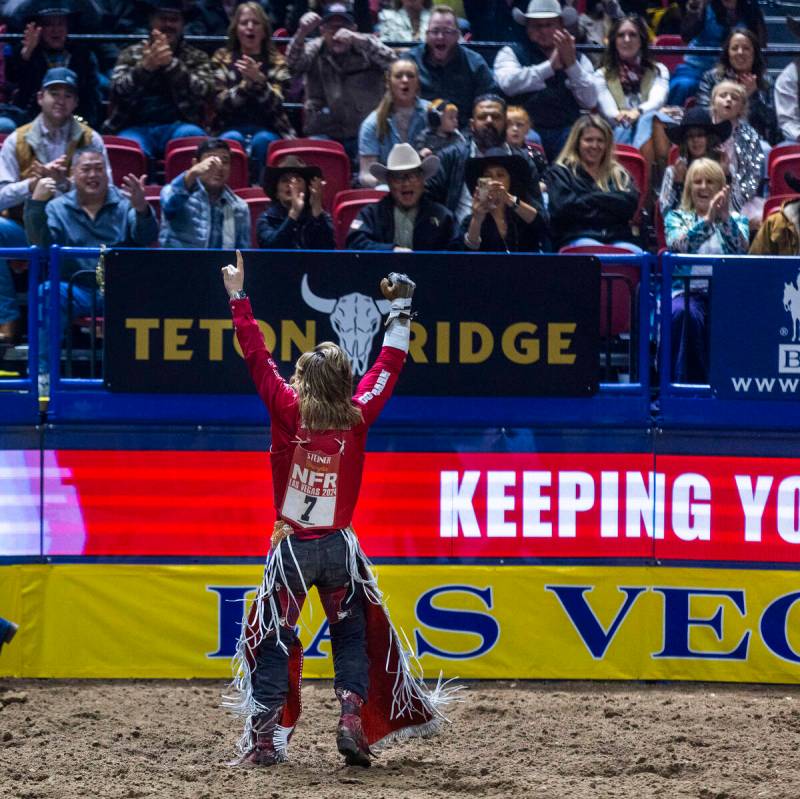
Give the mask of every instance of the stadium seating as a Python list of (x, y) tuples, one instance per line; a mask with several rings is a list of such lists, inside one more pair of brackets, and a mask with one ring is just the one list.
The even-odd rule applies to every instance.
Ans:
[(337, 249), (345, 249), (347, 233), (352, 222), (364, 206), (379, 200), (388, 193), (382, 190), (372, 189), (350, 189), (338, 193), (335, 199), (333, 213), (334, 235)]
[(159, 222), (161, 221), (161, 213), (160, 196), (161, 186), (149, 184), (145, 186), (145, 197), (147, 201), (153, 209)]
[(131, 141), (115, 137), (118, 141), (110, 141), (104, 136), (104, 141), (112, 171), (113, 181), (116, 186), (121, 186), (123, 178), (129, 174), (139, 176), (147, 173), (147, 158), (139, 145)]
[(235, 194), (241, 198), (247, 203), (251, 219), (251, 247), (258, 248), (257, 231), (257, 223), (259, 218), (269, 205), (270, 200), (260, 187), (246, 187), (233, 190)]
[(615, 149), (615, 155), (618, 161), (630, 174), (639, 192), (639, 200), (633, 222), (637, 225), (641, 223), (642, 213), (645, 203), (649, 201), (649, 185), (650, 165), (637, 149), (629, 146), (616, 144)]
[(317, 166), (321, 169), (325, 185), (323, 189), (323, 205), (326, 210), (332, 211), (336, 195), (341, 191), (350, 188), (351, 178), (351, 167), (349, 159), (340, 143), (327, 140), (304, 139), (274, 141), (270, 143), (267, 158), (267, 166), (274, 166), (285, 157), (290, 155), (295, 156), (309, 165)]
[[(191, 167), (196, 151), (196, 144), (184, 147), (174, 148), (166, 154), (165, 163), (165, 181), (170, 182), (182, 172)], [(243, 188), (249, 186), (249, 169), (247, 156), (241, 148), (231, 148), (231, 169), (228, 184), (232, 189)]]
[[(653, 42), (654, 47), (685, 47), (686, 44), (679, 34), (662, 34), (657, 36)], [(679, 54), (664, 54), (654, 53), (656, 60), (666, 66), (671, 74), (675, 69), (683, 60), (683, 56)]]
[[(189, 136), (185, 137), (180, 137), (170, 140), (167, 144), (165, 150), (165, 159), (172, 150), (181, 149), (189, 147), (197, 148), (200, 144), (208, 138), (207, 136)], [(246, 152), (240, 142), (232, 139), (224, 139), (233, 150), (238, 150)]]
[(786, 182), (785, 175), (789, 173), (800, 175), (800, 151), (777, 156), (773, 161), (768, 171), (768, 177), (770, 194), (774, 195), (783, 194), (791, 194), (792, 190)]
[(767, 174), (769, 174), (774, 163), (778, 157), (800, 153), (800, 143), (793, 143), (791, 144), (782, 144), (774, 146), (770, 151), (767, 160)]
[(785, 201), (798, 198), (798, 194), (780, 194), (776, 195), (773, 195), (766, 199), (763, 211), (762, 220), (766, 220), (769, 215), (779, 210), (782, 205)]

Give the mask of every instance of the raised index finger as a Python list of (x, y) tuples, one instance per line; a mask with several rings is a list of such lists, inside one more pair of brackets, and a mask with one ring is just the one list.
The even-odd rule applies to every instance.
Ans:
[(237, 271), (243, 272), (243, 258), (240, 250), (236, 249), (236, 261)]

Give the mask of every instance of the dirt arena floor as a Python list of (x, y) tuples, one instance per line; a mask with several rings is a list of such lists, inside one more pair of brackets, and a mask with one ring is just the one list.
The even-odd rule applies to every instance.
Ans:
[(304, 687), (305, 710), (290, 747), (290, 762), (270, 769), (247, 770), (226, 767), (238, 725), (219, 708), (220, 681), (60, 681), (0, 680), (0, 797), (74, 799), (168, 797), (172, 799), (293, 799), (297, 797), (371, 799), (458, 797), (536, 797), (542, 799), (689, 797), (696, 799), (800, 798), (800, 771), (797, 748), (800, 737), (800, 688), (705, 684), (543, 683), (509, 682), (468, 683), (442, 737), (404, 743), (382, 753), (370, 769), (344, 768), (335, 750), (334, 735), (338, 708), (329, 682), (307, 682)]

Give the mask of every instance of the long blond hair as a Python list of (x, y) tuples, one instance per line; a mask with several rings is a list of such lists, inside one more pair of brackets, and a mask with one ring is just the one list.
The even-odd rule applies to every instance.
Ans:
[(392, 70), (399, 64), (408, 64), (412, 65), (419, 81), (419, 76), (418, 67), (415, 61), (407, 57), (401, 57), (391, 63), (385, 73), (386, 90), (376, 110), (377, 132), (379, 140), (386, 138), (389, 134), (388, 119), (393, 110), (393, 100), (391, 90), (391, 80)]
[(324, 341), (299, 357), (290, 383), (299, 396), (301, 423), (309, 430), (347, 430), (363, 422), (361, 410), (352, 404), (353, 380), (351, 365), (347, 354), (334, 342)]
[(613, 184), (617, 190), (626, 191), (631, 185), (631, 178), (629, 174), (614, 158), (614, 143), (612, 130), (608, 123), (601, 117), (595, 114), (585, 114), (580, 116), (573, 126), (563, 148), (556, 159), (556, 163), (566, 167), (575, 173), (581, 164), (579, 153), (579, 143), (584, 132), (590, 128), (594, 128), (602, 132), (605, 142), (605, 151), (595, 183), (603, 191), (609, 191), (609, 184)]
[(689, 166), (685, 178), (683, 191), (681, 199), (680, 208), (687, 211), (696, 211), (691, 191), (693, 178), (698, 173), (703, 176), (716, 183), (716, 191), (720, 191), (726, 184), (726, 177), (720, 165), (715, 161), (709, 158), (697, 158)]

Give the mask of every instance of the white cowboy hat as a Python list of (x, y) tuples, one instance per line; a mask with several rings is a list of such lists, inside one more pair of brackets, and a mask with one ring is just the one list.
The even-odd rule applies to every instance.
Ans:
[(370, 164), (370, 173), (382, 183), (386, 182), (389, 173), (405, 172), (417, 169), (422, 169), (423, 178), (427, 180), (438, 171), (440, 162), (437, 156), (429, 155), (423, 160), (409, 143), (401, 143), (393, 146), (389, 154), (386, 165), (376, 163)]
[(558, 0), (530, 0), (525, 14), (519, 8), (514, 8), (512, 12), (513, 18), (519, 24), (526, 25), (528, 19), (551, 19), (560, 17), (562, 13), (562, 9)]

